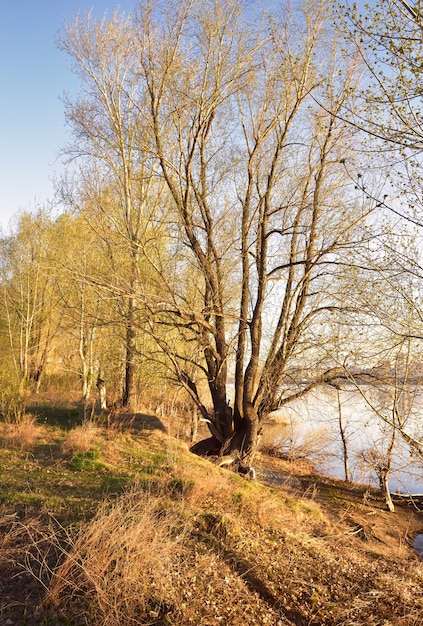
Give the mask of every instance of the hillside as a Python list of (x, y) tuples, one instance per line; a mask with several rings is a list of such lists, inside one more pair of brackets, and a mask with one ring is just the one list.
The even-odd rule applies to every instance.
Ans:
[(19, 426), (0, 423), (0, 625), (171, 625), (281, 625), (416, 626), (423, 623), (423, 567), (410, 547), (415, 535), (423, 530), (423, 518), (415, 511), (397, 505), (395, 514), (386, 513), (376, 494), (360, 486), (323, 478), (304, 463), (293, 464), (260, 454), (256, 461), (258, 480), (250, 482), (191, 454), (186, 444), (168, 434), (166, 420), (144, 415), (119, 417), (104, 426), (92, 421), (78, 425), (78, 410), (73, 407), (38, 407), (37, 420), (27, 416)]

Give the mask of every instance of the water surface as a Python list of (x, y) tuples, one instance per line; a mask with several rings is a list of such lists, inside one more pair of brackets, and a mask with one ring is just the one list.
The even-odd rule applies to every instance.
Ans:
[[(363, 458), (363, 452), (374, 449), (384, 453), (389, 445), (392, 429), (380, 416), (384, 416), (389, 421), (392, 409), (392, 398), (384, 397), (380, 392), (365, 385), (359, 389), (352, 385), (339, 390), (328, 386), (317, 387), (306, 396), (296, 400), (272, 414), (272, 421), (280, 424), (279, 436), (281, 445), (285, 450), (298, 448), (310, 455), (318, 470), (336, 477), (345, 478), (339, 420), (340, 414), (347, 441), (351, 479), (355, 481), (374, 485), (378, 484), (377, 477)], [(416, 454), (398, 433), (395, 442), (390, 483), (391, 492), (423, 494), (423, 459)], [(423, 389), (403, 397), (398, 408), (408, 432), (419, 438), (423, 430)]]

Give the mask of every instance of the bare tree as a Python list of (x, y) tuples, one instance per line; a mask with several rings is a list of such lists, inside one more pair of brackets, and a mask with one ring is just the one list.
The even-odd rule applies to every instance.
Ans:
[[(423, 31), (421, 3), (409, 3), (402, 0), (379, 0), (360, 8), (357, 3), (346, 2), (339, 6), (338, 21), (349, 43), (353, 42), (366, 70), (363, 90), (357, 93), (357, 106), (353, 109), (346, 106), (340, 115), (343, 119), (364, 131), (367, 137), (364, 160), (360, 172), (366, 171), (370, 167), (378, 167), (386, 171), (386, 184), (380, 194), (366, 188), (366, 193), (373, 197), (385, 211), (421, 227), (423, 223), (423, 215), (421, 197), (422, 171), (421, 153), (423, 142), (421, 81), (422, 83)], [(356, 178), (356, 185), (363, 187), (362, 180), (358, 179), (356, 171), (352, 170), (351, 175)]]
[[(179, 2), (177, 14), (156, 16), (153, 8), (138, 14), (141, 67), (140, 79), (147, 87), (155, 152), (174, 207), (178, 235), (190, 252), (196, 278), (196, 297), (188, 300), (174, 289), (168, 302), (154, 311), (169, 324), (177, 324), (195, 349), (194, 357), (170, 351), (169, 344), (163, 344), (179, 378), (198, 405), (212, 432), (212, 440), (193, 449), (226, 452), (237, 449), (245, 459), (251, 456), (256, 444), (260, 420), (287, 399), (280, 386), (296, 366), (300, 379), (307, 356), (315, 365), (319, 360), (314, 333), (331, 311), (342, 308), (334, 296), (333, 286), (337, 263), (347, 263), (348, 250), (362, 239), (360, 227), (369, 211), (341, 193), (346, 184), (340, 164), (351, 139), (336, 115), (355, 84), (355, 66), (339, 66), (337, 49), (328, 42), (326, 3), (311, 4), (294, 15), (286, 9), (283, 19), (255, 29), (238, 1), (203, 4)], [(202, 399), (195, 378), (200, 368), (208, 383), (212, 404), (211, 413)], [(234, 407), (228, 399), (228, 367), (234, 357)], [(326, 101), (329, 113), (315, 105), (310, 95), (315, 92)]]
[(145, 279), (142, 273), (141, 261), (146, 240), (153, 235), (151, 226), (147, 236), (152, 206), (160, 201), (160, 192), (149, 152), (138, 149), (137, 143), (140, 136), (147, 132), (143, 111), (133, 106), (133, 98), (140, 93), (136, 78), (137, 57), (133, 42), (131, 17), (115, 12), (110, 19), (97, 22), (88, 15), (85, 21), (81, 16), (66, 26), (59, 45), (71, 58), (73, 71), (81, 78), (81, 90), (78, 98), (65, 97), (66, 115), (73, 132), (74, 141), (63, 150), (69, 158), (79, 163), (77, 187), (62, 184), (62, 196), (67, 204), (85, 217), (88, 228), (97, 235), (103, 246), (102, 266), (85, 278), (103, 292), (100, 298), (106, 302), (114, 301), (124, 334), (125, 358), (122, 404), (130, 409), (136, 408), (136, 377), (138, 348), (137, 341), (140, 322), (140, 297)]
[[(292, 8), (287, 4), (279, 14), (266, 15), (260, 8), (248, 9), (241, 0), (179, 1), (168, 7), (153, 2), (140, 8), (134, 17), (98, 21), (78, 19), (67, 27), (61, 44), (74, 61), (84, 87), (79, 101), (67, 101), (68, 118), (74, 131), (75, 143), (67, 152), (91, 166), (80, 172), (83, 182), (80, 201), (89, 224), (108, 246), (111, 282), (97, 279), (113, 298), (125, 298), (127, 305), (127, 373), (129, 382), (140, 309), (148, 311), (146, 327), (162, 352), (150, 355), (164, 364), (195, 402), (213, 436), (192, 449), (222, 455), (235, 453), (244, 465), (249, 463), (256, 447), (261, 421), (273, 410), (330, 377), (333, 365), (327, 354), (326, 322), (331, 316), (360, 311), (356, 303), (345, 302), (343, 277), (354, 262), (355, 251), (369, 237), (364, 225), (373, 208), (349, 187), (342, 161), (353, 152), (354, 134), (337, 117), (352, 96), (357, 84), (356, 61), (342, 54), (331, 27), (328, 3), (323, 1)], [(117, 265), (122, 259), (118, 239), (127, 243), (127, 271), (119, 273)], [(145, 268), (150, 280), (145, 282), (141, 269)], [(160, 243), (161, 228), (167, 233)]]

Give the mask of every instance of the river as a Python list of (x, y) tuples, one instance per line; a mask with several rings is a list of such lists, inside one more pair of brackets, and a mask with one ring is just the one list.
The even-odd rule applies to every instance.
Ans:
[[(350, 385), (339, 390), (329, 386), (317, 387), (302, 398), (295, 400), (278, 411), (271, 414), (271, 423), (265, 426), (264, 436), (273, 440), (283, 451), (308, 456), (320, 472), (345, 479), (339, 420), (340, 411), (349, 454), (349, 463), (352, 480), (367, 484), (378, 485), (377, 476), (366, 461), (369, 456), (366, 452), (372, 449), (384, 452), (389, 444), (392, 430), (381, 417), (377, 415), (372, 406), (389, 419), (393, 401), (365, 384), (360, 388)], [(414, 494), (423, 494), (423, 459), (411, 451), (409, 446), (398, 432), (395, 443), (390, 481), (391, 491)], [(399, 408), (408, 432), (416, 436), (423, 432), (423, 389), (402, 397)]]

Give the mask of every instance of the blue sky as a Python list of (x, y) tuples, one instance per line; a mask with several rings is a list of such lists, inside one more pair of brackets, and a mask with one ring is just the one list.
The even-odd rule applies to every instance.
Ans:
[(68, 58), (56, 48), (55, 41), (58, 32), (66, 21), (70, 21), (79, 11), (85, 15), (91, 8), (95, 15), (101, 17), (106, 11), (111, 12), (118, 6), (125, 11), (134, 9), (137, 0), (122, 0), (118, 3), (110, 0), (0, 0), (1, 15), (0, 28), (0, 180), (0, 227), (7, 230), (11, 219), (21, 210), (33, 210), (36, 204), (43, 204), (53, 197), (53, 179), (64, 169), (58, 154), (66, 139), (66, 131), (63, 105), (60, 99), (64, 91), (75, 91), (77, 87), (76, 80), (67, 68)]

